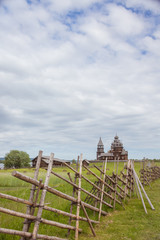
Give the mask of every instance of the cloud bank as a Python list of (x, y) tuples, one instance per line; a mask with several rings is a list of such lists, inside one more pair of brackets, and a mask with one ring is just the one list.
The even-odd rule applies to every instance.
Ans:
[(160, 5), (159, 1), (148, 0), (144, 1), (118, 0), (109, 1), (83, 0), (79, 1), (71, 0), (62, 1), (48, 0), (18, 0), (14, 3), (8, 0), (0, 1), (0, 20), (1, 24), (0, 33), (0, 124), (0, 155), (3, 156), (12, 149), (26, 150), (33, 158), (41, 148), (46, 155), (53, 151), (56, 157), (67, 159), (72, 159), (82, 152), (85, 158), (96, 159), (96, 146), (101, 135), (105, 149), (109, 150), (112, 140), (117, 132), (131, 158), (140, 158), (144, 157), (159, 158), (160, 150), (159, 146), (160, 138), (160, 67)]

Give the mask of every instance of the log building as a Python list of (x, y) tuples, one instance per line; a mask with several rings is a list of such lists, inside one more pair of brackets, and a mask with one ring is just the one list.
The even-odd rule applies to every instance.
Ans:
[[(56, 158), (54, 158), (53, 162), (53, 166), (64, 166), (64, 162), (70, 165), (70, 161), (60, 159)], [(42, 156), (40, 168), (44, 168), (48, 167), (49, 161), (49, 156)], [(36, 163), (37, 163), (38, 156), (36, 156), (32, 161), (32, 166), (33, 168), (36, 167)]]
[(114, 138), (114, 140), (111, 145), (111, 149), (107, 152), (105, 154), (104, 149), (104, 145), (101, 138), (100, 139), (97, 146), (97, 160), (105, 160), (107, 156), (108, 161), (109, 160), (117, 160), (115, 159), (124, 160), (128, 160), (128, 153), (124, 148), (122, 142), (120, 141), (118, 136), (116, 135)]

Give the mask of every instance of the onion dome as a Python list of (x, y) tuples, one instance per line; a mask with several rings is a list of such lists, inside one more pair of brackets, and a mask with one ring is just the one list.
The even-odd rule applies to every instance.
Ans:
[(113, 149), (117, 147), (122, 147), (123, 149), (123, 145), (119, 139), (120, 138), (116, 135), (114, 138), (114, 140), (111, 145), (111, 149)]

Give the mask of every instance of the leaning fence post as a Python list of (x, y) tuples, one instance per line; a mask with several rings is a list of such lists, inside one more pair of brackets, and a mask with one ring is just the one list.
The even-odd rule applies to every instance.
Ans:
[(102, 206), (103, 197), (104, 189), (104, 184), (106, 176), (106, 172), (107, 162), (107, 156), (106, 158), (104, 168), (103, 172), (104, 170), (103, 179), (102, 189), (100, 203), (100, 207), (98, 221), (100, 221)]
[(43, 209), (44, 205), (45, 198), (47, 190), (48, 185), (51, 172), (53, 164), (54, 154), (52, 153), (51, 152), (50, 159), (47, 172), (46, 177), (44, 184), (44, 188), (43, 188), (41, 197), (38, 211), (36, 221), (34, 227), (32, 236), (31, 240), (36, 240), (39, 227), (40, 222)]
[[(99, 184), (97, 183), (97, 187), (99, 185), (99, 187), (102, 187), (102, 185), (100, 181)], [(97, 199), (95, 202), (95, 207), (97, 207), (98, 203)], [(102, 170), (103, 172), (104, 166), (104, 162), (103, 160)], [(98, 197), (99, 196), (99, 192), (98, 190), (96, 196)], [(102, 172), (100, 172), (100, 179), (102, 176)], [(94, 210), (94, 214), (95, 216), (95, 212)], [(95, 165), (94, 164), (94, 166), (95, 166)]]
[[(37, 160), (36, 167), (34, 175), (34, 180), (37, 180), (38, 178), (39, 170), (42, 157), (43, 151), (40, 150), (38, 156)], [(33, 202), (34, 196), (36, 188), (35, 184), (34, 186), (33, 184), (31, 190), (29, 201), (30, 202), (34, 203)], [(28, 232), (30, 225), (30, 224), (27, 219), (25, 219), (23, 227), (23, 231), (26, 232)], [(28, 206), (27, 209), (26, 214), (31, 214), (32, 208), (32, 206)], [(27, 238), (23, 237), (22, 236), (21, 240), (25, 240)]]
[(81, 182), (82, 168), (82, 162), (83, 156), (81, 153), (80, 157), (80, 161), (79, 172), (79, 181), (78, 188), (79, 186), (78, 191), (78, 195), (77, 206), (76, 223), (75, 239), (76, 240), (78, 240), (79, 221), (80, 206), (81, 200)]
[(146, 214), (147, 214), (147, 210), (145, 205), (143, 197), (141, 192), (137, 178), (137, 176), (134, 169), (133, 168), (133, 172), (134, 176), (137, 186), (140, 196), (144, 209)]
[(96, 236), (95, 232), (90, 219), (89, 218), (86, 210), (83, 203), (82, 202), (81, 200), (81, 205), (84, 213), (88, 222), (94, 237)]
[(118, 171), (119, 161), (119, 157), (117, 157), (116, 162), (116, 169), (115, 182), (115, 186), (114, 184), (115, 190), (114, 197), (113, 208), (115, 211), (116, 200), (117, 186), (117, 179)]
[(135, 171), (133, 167), (133, 171), (139, 183), (146, 198), (151, 207), (152, 210), (156, 210), (155, 209), (152, 204), (149, 198), (148, 197), (148, 196), (145, 191), (142, 184), (139, 179), (136, 172)]
[(41, 178), (39, 181), (39, 184), (35, 198), (32, 208), (31, 213), (31, 215), (34, 215), (36, 205), (38, 200), (39, 194), (41, 189), (42, 183), (43, 180)]
[[(79, 155), (77, 158), (76, 167), (76, 171), (78, 171), (79, 163)], [(73, 208), (74, 202), (71, 202), (70, 211), (71, 214), (73, 212)], [(73, 191), (72, 195), (73, 197), (76, 195), (74, 194), (78, 192), (76, 190), (75, 187), (73, 187)], [(75, 172), (74, 184), (76, 184), (77, 180), (77, 175)], [(67, 224), (71, 225), (72, 217), (69, 218), (69, 223)], [(70, 234), (70, 229), (68, 229), (67, 238)], [(68, 175), (70, 176), (69, 173)], [(70, 181), (72, 180), (71, 178)]]
[(127, 171), (126, 175), (126, 179), (125, 192), (125, 198), (124, 198), (125, 200), (127, 193), (128, 195), (128, 190), (129, 176), (129, 164), (130, 160), (128, 160), (126, 167)]

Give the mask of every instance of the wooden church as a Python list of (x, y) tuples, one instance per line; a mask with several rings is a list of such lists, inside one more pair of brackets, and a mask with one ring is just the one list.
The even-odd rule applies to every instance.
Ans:
[(116, 135), (114, 138), (114, 140), (111, 145), (111, 149), (107, 152), (105, 154), (104, 149), (104, 145), (101, 138), (99, 140), (97, 147), (97, 160), (105, 160), (107, 156), (108, 161), (109, 160), (118, 160), (116, 159), (123, 160), (128, 160), (128, 152), (126, 151), (125, 150), (121, 141), (120, 141), (118, 136)]

